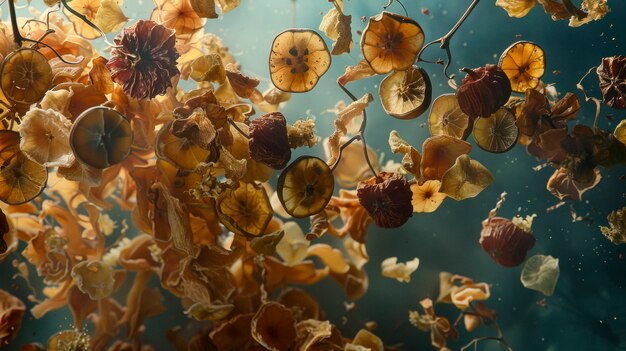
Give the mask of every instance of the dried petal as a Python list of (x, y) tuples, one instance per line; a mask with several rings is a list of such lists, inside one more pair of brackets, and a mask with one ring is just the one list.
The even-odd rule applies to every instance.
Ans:
[(415, 258), (405, 263), (397, 263), (397, 257), (389, 257), (381, 262), (382, 276), (395, 279), (401, 282), (409, 283), (411, 279), (411, 274), (418, 268), (419, 264), (419, 259)]

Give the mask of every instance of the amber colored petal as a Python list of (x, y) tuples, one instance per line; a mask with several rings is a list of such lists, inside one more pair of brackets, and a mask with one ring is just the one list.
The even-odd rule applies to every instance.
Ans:
[(441, 180), (445, 172), (455, 164), (456, 158), (471, 151), (471, 144), (465, 141), (446, 135), (437, 135), (439, 136), (430, 137), (423, 142), (422, 157), (420, 165), (421, 173), (424, 180)]
[(251, 326), (252, 337), (258, 342), (269, 350), (278, 351), (287, 351), (295, 341), (296, 335), (295, 322), (291, 311), (279, 303), (269, 302), (261, 306), (252, 319)]

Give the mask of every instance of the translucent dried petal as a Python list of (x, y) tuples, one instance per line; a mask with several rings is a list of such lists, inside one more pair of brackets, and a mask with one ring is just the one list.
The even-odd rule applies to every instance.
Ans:
[(101, 261), (84, 261), (77, 264), (73, 267), (71, 275), (76, 285), (83, 293), (87, 293), (92, 300), (98, 300), (107, 297), (112, 293), (114, 285), (113, 270), (111, 266)]
[(538, 291), (547, 296), (551, 296), (553, 293), (560, 273), (559, 266), (559, 260), (549, 255), (534, 255), (526, 261), (520, 277), (522, 283), (526, 288)]
[(48, 167), (61, 166), (68, 166), (74, 161), (74, 156), (71, 148), (69, 144), (69, 138), (71, 123), (65, 116), (51, 109), (44, 110), (37, 108), (31, 108), (26, 114), (19, 128), (21, 138), (20, 141), (20, 149), (30, 158), (35, 161)]
[(458, 201), (477, 196), (483, 190), (493, 182), (493, 177), (487, 168), (475, 160), (470, 160), (468, 155), (460, 155), (457, 159), (455, 163), (442, 177), (440, 192), (444, 193)]
[(411, 279), (411, 274), (418, 268), (419, 264), (419, 259), (415, 258), (405, 263), (397, 263), (397, 257), (389, 257), (382, 261), (381, 266), (383, 276), (389, 278), (395, 279), (400, 282), (409, 283)]

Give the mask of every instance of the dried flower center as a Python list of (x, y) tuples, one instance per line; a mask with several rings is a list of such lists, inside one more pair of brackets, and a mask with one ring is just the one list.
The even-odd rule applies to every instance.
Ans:
[(401, 33), (388, 33), (384, 44), (384, 49), (388, 51), (394, 51), (394, 50), (404, 38), (403, 34)]
[(305, 48), (301, 55), (297, 49), (294, 45), (289, 51), (290, 57), (285, 57), (285, 64), (291, 67), (291, 74), (299, 74), (306, 73), (309, 69), (308, 63), (309, 57), (308, 59), (309, 52), (308, 48)]

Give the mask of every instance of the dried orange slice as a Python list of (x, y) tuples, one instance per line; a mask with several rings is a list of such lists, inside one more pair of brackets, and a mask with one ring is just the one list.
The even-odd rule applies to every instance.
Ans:
[(373, 71), (379, 74), (385, 74), (393, 70), (401, 71), (409, 69), (413, 64), (419, 51), (423, 46), (425, 37), (422, 29), (418, 23), (411, 18), (384, 11), (376, 16), (371, 17), (367, 26), (363, 33), (361, 43), (361, 48), (365, 59), (371, 67)]
[(519, 130), (516, 124), (515, 116), (506, 108), (501, 108), (490, 116), (486, 118), (481, 117), (476, 119), (473, 132), (474, 138), (478, 146), (482, 149), (489, 152), (498, 153), (506, 152), (515, 146), (519, 135)]
[(327, 46), (322, 37), (313, 30), (305, 29), (290, 29), (279, 33), (273, 41), (269, 61), (270, 72), (272, 83), (279, 89), (286, 92), (304, 92), (309, 91), (314, 88), (321, 76), (325, 74), (331, 63), (331, 57)]
[(405, 120), (417, 117), (426, 111), (429, 107), (432, 94), (432, 88), (430, 80), (427, 73), (421, 68), (412, 65), (408, 70), (402, 71), (397, 71), (390, 74), (382, 80), (379, 90), (382, 105), (386, 113), (394, 117)]
[(443, 94), (434, 100), (429, 117), (429, 127), (431, 136), (444, 135), (450, 136), (464, 140), (468, 137), (472, 129), (472, 122), (470, 117), (462, 111), (459, 105), (455, 94)]
[(217, 200), (216, 205), (218, 216), (223, 225), (232, 232), (254, 238), (263, 235), (273, 215), (273, 213), (269, 199), (263, 186), (258, 184), (240, 182), (238, 187), (235, 189), (230, 188), (223, 192)]
[(47, 179), (47, 169), (42, 165), (29, 159), (20, 149), (20, 136), (18, 132), (6, 130), (0, 131), (0, 200), (8, 204), (13, 205), (21, 204), (29, 201), (37, 197), (45, 187)]
[(284, 169), (278, 179), (277, 188), (277, 193), (280, 201), (287, 213), (292, 216), (297, 218), (301, 218), (313, 215), (320, 212), (325, 208), (333, 194), (334, 188), (334, 178), (328, 165), (322, 160), (316, 157), (310, 156), (302, 156), (291, 163), (288, 167)]
[(205, 149), (194, 143), (189, 139), (185, 137), (178, 137), (172, 134), (171, 129), (172, 121), (161, 128), (157, 135), (155, 150), (157, 157), (168, 161), (185, 170), (194, 170), (200, 162), (206, 162), (212, 155), (211, 151)]
[(130, 154), (133, 135), (129, 121), (121, 114), (115, 110), (107, 107), (97, 106), (88, 109), (81, 113), (74, 122), (70, 134), (70, 144), (75, 155), (79, 161), (92, 167), (99, 169), (103, 169), (121, 162)]
[(526, 41), (520, 41), (513, 44), (504, 51), (499, 61), (499, 65), (505, 73), (509, 79), (511, 84), (512, 90), (516, 92), (524, 92), (528, 89), (533, 89), (537, 86), (545, 71), (545, 57), (543, 49), (534, 43)]
[(51, 67), (44, 55), (34, 49), (28, 48), (22, 48), (13, 52), (6, 57), (0, 71), (0, 86), (6, 97), (12, 101), (17, 103), (30, 105), (42, 99), (45, 94), (51, 86), (53, 76)]

